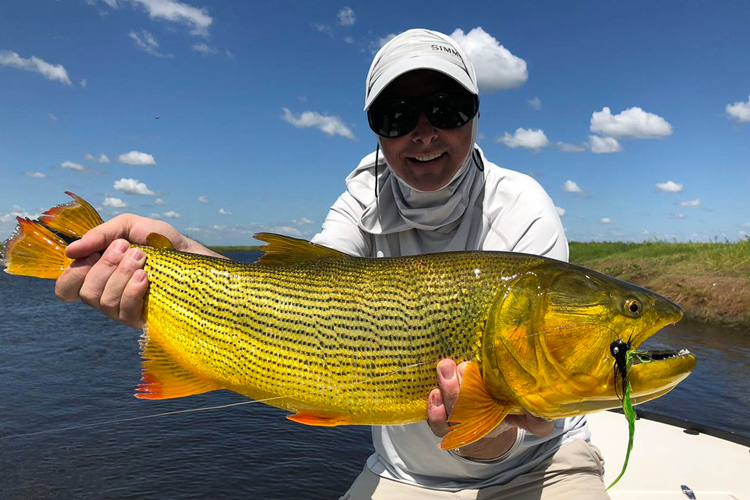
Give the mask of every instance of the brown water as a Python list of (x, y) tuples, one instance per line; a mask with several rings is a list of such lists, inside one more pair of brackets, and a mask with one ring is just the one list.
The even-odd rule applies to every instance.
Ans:
[[(104, 498), (287, 498), (304, 499), (335, 498), (344, 492), (362, 468), (372, 450), (368, 427), (321, 428), (307, 427), (287, 420), (283, 411), (259, 404), (216, 410), (123, 421), (165, 412), (247, 401), (243, 397), (225, 390), (177, 400), (143, 401), (131, 397), (141, 375), (137, 344), (138, 332), (111, 321), (81, 304), (63, 304), (55, 299), (53, 282), (0, 274), (0, 499)], [(647, 409), (750, 436), (750, 332), (682, 323), (647, 343), (650, 348), (688, 348), (699, 357), (695, 373), (668, 395), (642, 406)], [(233, 257), (252, 262), (258, 254), (244, 253)]]

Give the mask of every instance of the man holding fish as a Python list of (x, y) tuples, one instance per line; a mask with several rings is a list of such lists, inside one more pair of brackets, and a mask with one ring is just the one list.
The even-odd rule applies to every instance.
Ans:
[[(375, 57), (367, 77), (365, 109), (378, 142), (375, 152), (365, 157), (346, 180), (347, 189), (332, 206), (321, 231), (311, 241), (360, 257), (391, 257), (464, 250), (498, 250), (543, 255), (560, 260), (568, 259), (567, 241), (555, 207), (545, 192), (532, 178), (491, 164), (475, 143), (479, 114), (478, 86), (474, 68), (464, 52), (449, 36), (418, 28), (404, 32), (383, 46)], [(445, 452), (436, 447), (448, 430), (449, 417), (459, 394), (465, 366), (446, 358), (437, 365), (437, 386), (428, 397), (427, 421), (407, 426), (373, 426), (374, 453), (344, 499), (377, 498), (564, 498), (591, 499), (608, 498), (602, 481), (603, 461), (597, 449), (590, 445), (585, 417), (571, 417), (551, 422), (531, 415), (507, 417), (495, 430), (475, 443)], [(57, 281), (56, 294), (63, 301), (80, 300), (126, 325), (141, 328), (143, 299), (148, 288), (144, 252), (128, 243), (144, 244), (150, 232), (164, 235), (179, 251), (222, 257), (198, 243), (183, 236), (167, 223), (126, 213), (96, 227), (68, 247), (67, 256), (76, 260)]]

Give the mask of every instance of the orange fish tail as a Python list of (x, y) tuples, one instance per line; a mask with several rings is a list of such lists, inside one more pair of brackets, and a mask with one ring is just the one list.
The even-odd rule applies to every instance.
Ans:
[(0, 264), (5, 265), (5, 273), (51, 279), (57, 279), (73, 261), (65, 256), (65, 250), (70, 243), (80, 238), (89, 230), (104, 222), (96, 211), (86, 200), (66, 191), (75, 201), (51, 208), (37, 220), (17, 217), (18, 225), (11, 237), (6, 240), (0, 259)]

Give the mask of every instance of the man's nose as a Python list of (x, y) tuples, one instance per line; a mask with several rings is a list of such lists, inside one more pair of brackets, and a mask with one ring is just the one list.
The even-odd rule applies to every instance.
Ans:
[(414, 142), (430, 143), (437, 138), (438, 129), (432, 125), (423, 112), (420, 111), (417, 123), (414, 130), (412, 132), (412, 138)]

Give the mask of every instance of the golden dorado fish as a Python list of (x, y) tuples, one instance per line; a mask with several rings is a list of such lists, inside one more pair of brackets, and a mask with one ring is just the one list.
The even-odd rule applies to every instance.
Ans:
[[(681, 320), (680, 307), (652, 292), (581, 267), (543, 257), (515, 253), (472, 251), (377, 259), (353, 257), (309, 242), (272, 234), (255, 236), (266, 243), (264, 255), (253, 265), (175, 251), (166, 237), (152, 233), (141, 247), (147, 256), (145, 267), (150, 283), (144, 309), (143, 376), (135, 397), (146, 399), (176, 398), (224, 388), (292, 412), (289, 419), (311, 425), (399, 425), (425, 420), (429, 393), (436, 385), (435, 366), (443, 357), (469, 362), (456, 406), (450, 418), (452, 427), (439, 446), (447, 450), (479, 440), (510, 414), (522, 414), (526, 410), (539, 417), (558, 418), (619, 407), (621, 394), (615, 367), (615, 342), (634, 349), (664, 326)], [(67, 245), (103, 221), (86, 201), (69, 193), (76, 201), (52, 208), (38, 220), (18, 219), (19, 227), (6, 243), (2, 260), (7, 273), (56, 279), (73, 262), (63, 254)], [(642, 403), (667, 393), (693, 370), (697, 359), (685, 350), (640, 355), (652, 361), (633, 365), (628, 374), (633, 403)]]

